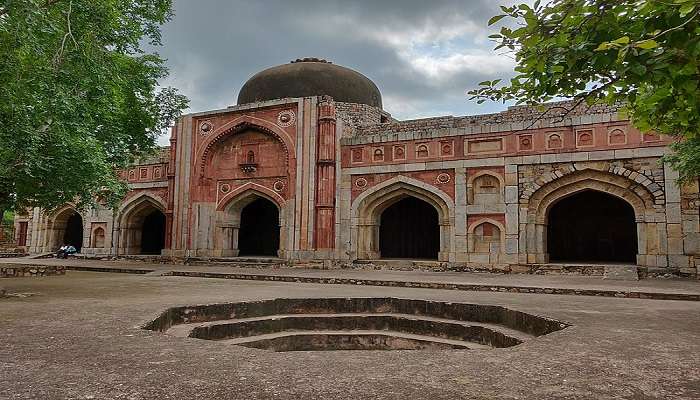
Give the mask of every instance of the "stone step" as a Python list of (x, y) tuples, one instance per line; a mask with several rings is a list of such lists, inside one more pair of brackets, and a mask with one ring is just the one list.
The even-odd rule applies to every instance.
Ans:
[(606, 265), (605, 267), (603, 279), (608, 280), (613, 280), (634, 281), (639, 280), (639, 268), (634, 265)]
[(46, 253), (43, 253), (32, 255), (28, 258), (33, 259), (41, 259), (52, 258), (56, 255), (54, 254), (56, 253), (50, 252)]
[[(303, 338), (316, 339), (335, 336), (343, 338), (358, 337), (366, 337), (370, 338), (383, 337), (402, 339), (409, 341), (443, 345), (442, 348), (473, 349), (477, 349), (481, 350), (490, 349), (490, 346), (458, 340), (448, 339), (430, 336), (413, 334), (401, 332), (380, 330), (355, 330), (351, 331), (315, 331), (293, 332), (279, 332), (248, 337), (223, 340), (219, 342), (235, 345), (241, 345), (251, 347), (258, 347), (253, 344), (259, 342), (272, 341), (283, 338)], [(264, 344), (259, 348), (269, 348), (270, 344)]]
[(191, 257), (186, 260), (186, 263), (192, 265), (219, 265), (242, 266), (259, 266), (263, 267), (268, 266), (275, 266), (284, 264), (285, 260), (279, 258), (247, 257), (216, 257), (218, 258)]
[(389, 313), (305, 313), (303, 314), (281, 314), (176, 325), (167, 330), (167, 334), (179, 337), (189, 337), (210, 340), (228, 340), (234, 338), (256, 336), (278, 332), (347, 331), (361, 330), (400, 331), (404, 333), (462, 341), (495, 347), (510, 347), (534, 338), (534, 335), (493, 323), (484, 323), (410, 314)]
[(467, 321), (411, 314), (391, 313), (324, 313), (314, 314), (306, 313), (304, 314), (278, 314), (266, 316), (220, 320), (204, 322), (175, 325), (168, 330), (167, 333), (174, 336), (187, 337), (194, 328), (208, 326), (246, 322), (276, 320), (288, 318), (333, 318), (380, 317), (394, 317), (408, 320), (458, 324), (465, 326), (478, 326), (487, 328), (515, 338), (524, 341), (534, 338), (534, 335), (497, 324)]

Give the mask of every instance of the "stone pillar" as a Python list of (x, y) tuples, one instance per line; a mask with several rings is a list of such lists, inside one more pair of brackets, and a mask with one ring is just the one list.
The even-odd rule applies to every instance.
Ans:
[(466, 167), (455, 168), (455, 201), (454, 242), (451, 244), (453, 253), (455, 253), (455, 262), (468, 262), (469, 258), (468, 240), (467, 229), (467, 218), (468, 192)]
[(664, 164), (665, 195), (666, 203), (666, 232), (668, 240), (667, 244), (668, 248), (668, 266), (686, 272), (691, 266), (691, 262), (690, 257), (685, 254), (684, 249), (683, 221), (681, 209), (681, 189), (677, 183), (679, 175), (677, 171), (673, 170), (668, 164)]
[[(450, 255), (454, 254), (451, 250), (451, 242), (452, 244), (451, 236), (452, 232), (451, 225), (449, 218), (447, 220), (443, 220), (439, 222), (440, 240), (440, 249), (438, 255), (438, 261), (454, 261), (454, 259), (450, 259)], [(376, 237), (380, 237), (379, 236), (378, 232)], [(379, 226), (376, 228), (379, 229)]]
[(505, 176), (504, 201), (506, 206), (505, 221), (505, 230), (504, 234), (505, 242), (503, 246), (505, 253), (503, 260), (509, 263), (517, 263), (519, 251), (519, 216), (518, 179), (518, 164), (507, 164), (505, 167)]
[(221, 250), (219, 256), (226, 257), (237, 257), (239, 252), (237, 242), (238, 244), (238, 238), (239, 226), (235, 225), (222, 225), (218, 228), (220, 229), (220, 234), (218, 240), (217, 248)]
[(174, 215), (175, 177), (177, 149), (177, 131), (176, 126), (173, 126), (171, 130), (170, 147), (170, 157), (167, 168), (168, 190), (168, 196), (165, 214), (166, 219), (165, 228), (165, 233), (164, 254), (170, 254), (173, 242), (173, 223)]
[(378, 237), (379, 239), (379, 225), (374, 222), (359, 222), (357, 227), (358, 229), (358, 235), (357, 239), (358, 243), (358, 250), (357, 259), (380, 259)]
[(318, 131), (316, 168), (317, 172), (316, 177), (315, 222), (314, 226), (315, 230), (314, 244), (315, 250), (329, 250), (334, 248), (335, 242), (335, 205), (336, 173), (336, 119), (334, 103), (328, 98), (323, 98), (318, 104)]

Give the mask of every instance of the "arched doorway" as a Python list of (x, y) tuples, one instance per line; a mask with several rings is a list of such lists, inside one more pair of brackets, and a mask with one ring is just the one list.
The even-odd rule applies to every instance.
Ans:
[(83, 243), (83, 221), (81, 216), (78, 212), (73, 212), (66, 221), (65, 230), (62, 240), (62, 244), (70, 245), (74, 246), (79, 253), (81, 251)]
[(130, 204), (123, 213), (120, 219), (120, 254), (135, 255), (160, 255), (165, 246), (166, 224), (166, 218), (164, 214), (162, 206), (152, 199), (148, 197), (144, 197)]
[(261, 197), (257, 198), (243, 207), (240, 216), (240, 227), (238, 233), (238, 256), (270, 256), (277, 257), (280, 243), (280, 228), (279, 211), (276, 205), (271, 201)]
[(636, 263), (637, 247), (637, 231), (634, 209), (629, 203), (615, 196), (598, 191), (587, 190), (564, 198), (550, 207), (547, 217), (547, 248), (550, 262), (613, 262)]
[(83, 220), (81, 215), (72, 207), (67, 207), (56, 213), (54, 217), (50, 220), (47, 227), (48, 241), (46, 251), (56, 251), (60, 246), (67, 245), (73, 245), (79, 253), (83, 245)]
[(381, 258), (438, 259), (440, 248), (440, 230), (438, 212), (431, 204), (412, 196), (408, 196), (396, 202), (388, 207), (381, 213), (379, 231), (379, 250)]
[(163, 251), (165, 240), (165, 227), (166, 219), (164, 214), (159, 209), (154, 209), (144, 216), (141, 231), (141, 249), (140, 253), (144, 255), (159, 255)]

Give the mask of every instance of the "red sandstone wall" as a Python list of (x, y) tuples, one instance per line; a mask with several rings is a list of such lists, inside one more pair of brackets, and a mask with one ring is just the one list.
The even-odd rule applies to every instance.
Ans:
[(424, 139), (418, 139), (356, 145), (344, 145), (341, 150), (343, 168), (381, 165), (496, 157), (547, 154), (582, 151), (614, 150), (667, 145), (671, 139), (652, 134), (642, 134), (627, 122), (623, 121), (569, 127), (464, 135)]
[[(234, 111), (227, 113), (201, 116), (194, 119), (191, 133), (195, 139), (191, 152), (192, 157), (190, 191), (192, 201), (205, 202), (217, 202), (228, 193), (249, 182), (253, 182), (277, 193), (285, 199), (294, 196), (294, 180), (296, 169), (295, 147), (297, 134), (296, 129), (296, 107), (289, 105), (285, 107), (279, 107)], [(254, 160), (248, 160), (249, 153), (253, 155)], [(231, 124), (239, 120), (240, 123)]]
[(435, 170), (395, 173), (369, 174), (353, 175), (352, 179), (351, 200), (353, 201), (362, 193), (381, 183), (399, 175), (406, 176), (435, 187), (449, 195), (454, 201), (455, 195), (455, 188), (454, 179), (455, 181), (454, 169), (446, 169), (442, 170)]

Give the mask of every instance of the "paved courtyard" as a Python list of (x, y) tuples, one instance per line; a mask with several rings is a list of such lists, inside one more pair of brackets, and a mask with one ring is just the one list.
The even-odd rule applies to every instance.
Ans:
[[(28, 296), (0, 299), (0, 399), (210, 399), (214, 398), (385, 399), (586, 399), (700, 399), (700, 302), (481, 292), (365, 286), (269, 282), (69, 271), (66, 276), (7, 279), (0, 282), (10, 291)], [(170, 306), (288, 297), (328, 297), (332, 296), (391, 296), (421, 299), (502, 305), (517, 310), (554, 318), (573, 324), (568, 328), (510, 348), (485, 350), (273, 352), (196, 339), (174, 337), (138, 328)], [(692, 290), (696, 282), (641, 281), (640, 285)], [(571, 278), (571, 285), (611, 285), (591, 278)], [(567, 284), (566, 277), (556, 277), (563, 285)]]

